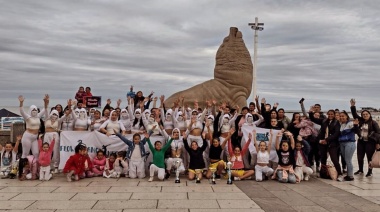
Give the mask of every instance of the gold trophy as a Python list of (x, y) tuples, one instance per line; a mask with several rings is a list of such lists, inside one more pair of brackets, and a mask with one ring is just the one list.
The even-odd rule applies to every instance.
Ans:
[(210, 170), (212, 174), (212, 178), (211, 182), (212, 184), (216, 184), (215, 177), (215, 173), (217, 169), (215, 168), (209, 168), (209, 170)]
[(231, 170), (232, 164), (229, 160), (227, 163), (227, 169), (228, 177), (227, 184), (232, 184), (231, 173), (232, 175)]
[(200, 183), (200, 180), (199, 175), (202, 171), (202, 169), (195, 169), (196, 179), (195, 183)]
[(175, 183), (180, 183), (179, 174), (179, 167), (181, 164), (181, 163), (178, 159), (176, 162), (175, 160), (176, 173), (175, 171), (176, 175)]

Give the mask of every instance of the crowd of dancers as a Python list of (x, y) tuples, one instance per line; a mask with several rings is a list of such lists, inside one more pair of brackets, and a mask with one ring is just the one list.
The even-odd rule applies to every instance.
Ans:
[[(304, 106), (304, 98), (299, 102), (303, 113), (294, 113), (291, 118), (286, 117), (284, 108), (280, 108), (278, 103), (271, 105), (263, 98), (256, 97), (255, 101), (242, 108), (228, 103), (209, 100), (203, 103), (203, 109), (196, 100), (192, 105), (184, 105), (186, 96), (176, 100), (173, 105), (164, 105), (165, 96), (153, 97), (154, 93), (144, 98), (142, 91), (134, 93), (133, 86), (127, 96), (126, 105), (122, 107), (120, 98), (113, 107), (110, 99), (102, 110), (85, 107), (84, 96), (92, 96), (90, 88), (81, 87), (73, 100), (69, 99), (64, 108), (60, 103), (49, 109), (50, 95), (43, 96), (44, 107), (40, 110), (32, 104), (28, 112), (24, 111), (24, 97), (19, 95), (20, 112), (25, 121), (26, 129), (22, 136), (18, 136), (15, 144), (7, 142), (4, 147), (0, 146), (1, 156), (1, 173), (4, 178), (17, 177), (21, 180), (30, 179), (49, 180), (56, 173), (61, 172), (58, 168), (60, 163), (65, 163), (63, 171), (67, 177), (67, 181), (78, 180), (82, 178), (100, 176), (108, 178), (128, 177), (133, 178), (145, 178), (147, 166), (149, 175), (148, 181), (153, 181), (156, 175), (159, 180), (169, 179), (174, 172), (178, 182), (178, 173), (186, 174), (189, 180), (200, 182), (202, 178), (219, 178), (226, 177), (232, 180), (254, 179), (259, 182), (270, 178), (285, 182), (295, 183), (303, 180), (307, 181), (314, 172), (325, 178), (329, 156), (335, 168), (338, 181), (354, 181), (354, 175), (364, 174), (364, 161), (365, 155), (369, 163), (375, 151), (380, 147), (379, 141), (380, 130), (377, 122), (372, 119), (370, 111), (362, 110), (360, 116), (357, 112), (354, 98), (350, 101), (352, 117), (344, 110), (328, 110), (326, 116), (321, 110), (321, 105), (313, 104), (307, 113)], [(66, 161), (60, 161), (60, 135), (61, 131), (97, 131), (110, 137), (117, 136), (128, 147), (109, 154), (99, 148), (94, 159), (88, 156), (86, 143), (79, 143), (75, 148), (75, 153)], [(352, 159), (356, 150), (359, 169), (354, 172)], [(258, 136), (258, 129), (267, 129), (267, 137)], [(366, 177), (372, 177), (372, 167), (367, 167)], [(17, 158), (18, 148), (21, 143), (22, 148), (20, 160)], [(153, 140), (158, 136), (163, 136), (164, 140)], [(145, 161), (149, 153), (152, 154), (151, 160)]]

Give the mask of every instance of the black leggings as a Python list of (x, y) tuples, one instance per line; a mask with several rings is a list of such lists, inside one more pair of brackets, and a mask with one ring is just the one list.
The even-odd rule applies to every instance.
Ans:
[(320, 162), (319, 144), (317, 140), (314, 136), (309, 136), (305, 138), (304, 138), (309, 144), (311, 148), (311, 149), (308, 155), (308, 160), (310, 164), (310, 166), (313, 166), (315, 161), (316, 168), (317, 167), (319, 167), (320, 163)]
[(319, 148), (321, 156), (321, 163), (324, 165), (328, 164), (327, 163), (327, 153), (329, 153), (331, 160), (333, 163), (338, 174), (338, 175), (342, 175), (342, 171), (341, 166), (339, 162), (339, 152), (340, 146), (338, 145), (329, 145), (331, 146), (319, 144)]
[[(359, 168), (359, 171), (363, 172), (364, 160), (364, 156), (366, 155), (368, 162), (368, 164), (371, 160), (374, 153), (376, 149), (376, 143), (372, 141), (367, 141), (359, 140), (357, 144), (357, 156)], [(370, 168), (369, 170), (371, 170)]]

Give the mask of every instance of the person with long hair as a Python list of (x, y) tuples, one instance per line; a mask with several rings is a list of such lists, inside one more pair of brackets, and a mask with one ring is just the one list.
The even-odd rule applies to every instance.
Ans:
[(318, 135), (317, 139), (319, 142), (319, 147), (321, 158), (321, 164), (325, 166), (327, 165), (328, 152), (338, 174), (337, 181), (343, 181), (343, 175), (340, 163), (339, 162), (339, 154), (340, 144), (338, 139), (340, 134), (340, 125), (339, 121), (335, 119), (335, 111), (330, 109), (327, 113), (327, 117), (325, 120), (322, 116), (318, 119), (314, 118), (313, 109), (309, 113), (310, 120), (320, 125), (321, 125), (321, 129)]
[(339, 138), (341, 152), (346, 163), (347, 167), (347, 176), (343, 178), (347, 181), (351, 181), (354, 180), (353, 173), (354, 175), (352, 160), (352, 158), (356, 148), (355, 141), (355, 131), (357, 131), (358, 125), (358, 119), (354, 122), (350, 121), (349, 115), (348, 115), (346, 111), (343, 110), (340, 114), (340, 122), (341, 126), (340, 128), (341, 134)]
[[(351, 112), (354, 118), (354, 119), (358, 119), (359, 123), (358, 122), (358, 127), (357, 134), (359, 138), (357, 145), (357, 155), (359, 170), (354, 173), (356, 175), (363, 174), (364, 159), (365, 155), (369, 164), (376, 149), (380, 148), (380, 144), (377, 144), (375, 140), (370, 137), (374, 133), (380, 134), (380, 129), (378, 123), (372, 119), (371, 113), (367, 110), (362, 110), (361, 116), (358, 115), (356, 109), (355, 104), (355, 100), (353, 99), (350, 101), (351, 105)], [(368, 171), (367, 172), (366, 177), (371, 177), (373, 173), (372, 172), (372, 168), (368, 167)]]

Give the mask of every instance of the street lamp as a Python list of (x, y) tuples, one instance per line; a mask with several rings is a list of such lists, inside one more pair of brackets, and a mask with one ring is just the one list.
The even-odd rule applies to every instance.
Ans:
[(252, 26), (250, 27), (255, 31), (254, 36), (254, 63), (253, 74), (252, 91), (253, 102), (255, 102), (255, 96), (257, 95), (256, 86), (256, 79), (257, 61), (257, 51), (258, 35), (258, 31), (262, 31), (264, 30), (263, 25), (264, 27), (264, 23), (259, 23), (258, 21), (258, 17), (255, 17), (255, 23), (248, 23), (248, 26)]

